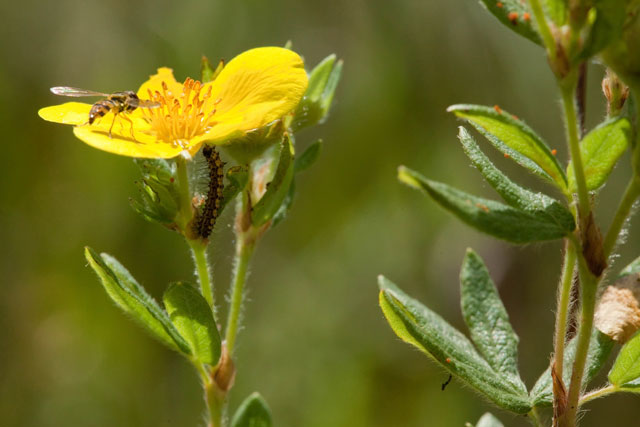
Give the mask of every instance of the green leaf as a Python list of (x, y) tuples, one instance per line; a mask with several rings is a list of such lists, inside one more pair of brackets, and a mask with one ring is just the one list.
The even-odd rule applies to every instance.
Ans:
[[(585, 371), (582, 383), (585, 388), (593, 379), (605, 363), (613, 348), (614, 342), (611, 338), (594, 328), (592, 334), (585, 367)], [(534, 406), (547, 406), (552, 404), (553, 396), (551, 372), (550, 366), (540, 377), (532, 389), (530, 393)], [(573, 363), (575, 359), (577, 340), (574, 338), (566, 345), (565, 350), (563, 368), (563, 380), (568, 389), (570, 383)]]
[(295, 159), (294, 168), (295, 173), (298, 173), (307, 169), (317, 160), (320, 154), (322, 147), (323, 143), (324, 142), (320, 139), (310, 145), (300, 156)]
[(438, 315), (404, 293), (386, 278), (379, 276), (380, 289), (379, 302), (386, 319), (398, 337), (419, 349), (455, 376), (502, 408), (521, 414), (527, 413), (531, 408), (528, 396), (519, 389), (507, 382), (498, 374), (491, 367), (477, 352), (470, 341), (460, 332), (450, 325)]
[(279, 209), (288, 194), (294, 173), (293, 161), (294, 155), (294, 149), (287, 134), (283, 141), (278, 165), (274, 176), (272, 180), (267, 186), (266, 192), (258, 202), (254, 205), (252, 213), (252, 222), (254, 226), (259, 226), (264, 224), (274, 216)]
[(290, 210), (294, 200), (296, 191), (295, 178), (291, 183), (288, 193), (277, 212), (273, 217), (271, 228), (276, 226), (284, 220), (288, 214)]
[(612, 42), (620, 38), (622, 32), (626, 14), (626, 6), (627, 0), (595, 0), (589, 16), (591, 25), (584, 44), (575, 61), (575, 63), (581, 62), (587, 60), (605, 48)]
[(259, 393), (255, 392), (244, 400), (235, 413), (231, 422), (231, 427), (271, 427), (272, 423), (271, 412), (266, 402)]
[(342, 60), (336, 61), (336, 56), (333, 54), (327, 57), (316, 66), (309, 75), (309, 81), (306, 93), (294, 112), (294, 116), (290, 126), (294, 133), (304, 128), (323, 122), (326, 118), (334, 97), (335, 91), (340, 79), (343, 64)]
[(446, 111), (452, 112), (457, 116), (469, 122), (481, 133), (500, 151), (528, 170), (554, 184), (563, 191), (566, 191), (567, 180), (562, 168), (546, 143), (525, 123), (499, 108), (493, 108), (467, 104), (451, 105)]
[[(601, 124), (586, 135), (581, 142), (580, 147), (582, 161), (588, 190), (595, 190), (602, 186), (606, 181), (618, 160), (626, 150), (631, 136), (631, 125), (628, 119), (623, 117), (617, 117)], [(577, 191), (575, 180), (575, 176), (572, 163), (570, 163), (567, 172), (569, 183), (569, 189), (573, 192)]]
[(116, 259), (107, 254), (98, 255), (93, 249), (85, 246), (85, 256), (92, 268), (98, 275), (106, 292), (121, 309), (144, 327), (156, 338), (171, 348), (189, 355), (191, 352), (189, 346), (172, 323), (167, 315), (144, 289)]
[[(532, 13), (527, 3), (516, 0), (481, 0), (482, 4), (503, 24), (513, 31), (537, 44), (542, 45), (541, 38), (532, 23)], [(517, 14), (514, 20), (511, 14)]]
[(172, 322), (181, 335), (189, 345), (192, 354), (199, 362), (208, 364), (213, 366), (217, 364), (221, 353), (221, 343), (219, 333), (210, 307), (205, 299), (190, 283), (172, 283), (164, 294), (163, 301)]
[(567, 20), (568, 14), (568, 0), (544, 0), (544, 4), (547, 15), (551, 18), (555, 25), (559, 27), (565, 24)]
[(491, 414), (492, 413), (487, 412), (481, 417), (476, 425), (476, 427), (504, 427), (500, 420)]
[(621, 271), (618, 277), (619, 278), (621, 278), (628, 275), (636, 274), (640, 273), (640, 257), (638, 257), (628, 265), (622, 270)]
[(451, 212), (464, 222), (480, 231), (513, 243), (528, 243), (538, 241), (552, 240), (565, 237), (571, 230), (555, 222), (535, 214), (513, 208), (498, 202), (473, 196), (442, 183), (428, 180), (416, 172), (404, 167), (399, 168), (399, 179), (410, 186), (424, 191), (443, 207)]
[(206, 56), (202, 56), (201, 65), (201, 83), (207, 83), (213, 81), (217, 77), (224, 67), (224, 60), (220, 60), (218, 64), (215, 69), (211, 65), (211, 64)]
[(636, 380), (640, 379), (640, 332), (637, 332), (621, 349), (611, 370), (608, 375), (609, 381), (616, 386), (623, 386)]
[(180, 191), (178, 187), (177, 176), (176, 163), (162, 159), (135, 159), (135, 162), (138, 166), (142, 175), (142, 180), (136, 182), (142, 199), (139, 201), (132, 199), (130, 201), (132, 208), (150, 222), (155, 222), (167, 226), (171, 226), (175, 221), (179, 208)]
[(227, 204), (233, 200), (240, 192), (244, 190), (248, 182), (248, 173), (247, 168), (240, 166), (232, 166), (226, 173), (228, 184), (223, 187), (223, 195), (220, 212), (225, 208)]
[(570, 211), (556, 200), (541, 193), (534, 193), (521, 187), (514, 183), (492, 164), (486, 155), (482, 152), (473, 138), (464, 128), (460, 126), (459, 138), (467, 155), (486, 180), (510, 206), (532, 213), (551, 222), (555, 222), (564, 229), (571, 231), (576, 228), (574, 218)]
[(461, 289), (461, 302), (462, 312), (466, 323), (469, 328), (473, 342), (492, 368), (507, 381), (524, 394), (528, 392), (520, 377), (518, 370), (517, 349), (519, 340), (510, 323), (508, 315), (501, 301), (495, 285), (491, 279), (488, 271), (481, 258), (469, 248), (464, 259), (460, 275)]

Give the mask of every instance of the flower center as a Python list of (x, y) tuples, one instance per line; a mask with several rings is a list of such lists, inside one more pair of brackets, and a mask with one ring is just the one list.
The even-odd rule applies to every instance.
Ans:
[[(211, 85), (207, 91), (202, 91), (203, 86), (201, 82), (188, 78), (184, 82), (182, 93), (177, 96), (170, 91), (166, 82), (162, 81), (162, 92), (148, 90), (149, 97), (152, 101), (160, 103), (160, 107), (144, 109), (144, 117), (151, 127), (151, 131), (158, 139), (171, 144), (180, 146), (184, 148), (190, 139), (203, 134), (216, 123), (213, 119), (216, 109), (206, 112), (204, 107), (211, 96)], [(221, 101), (216, 99), (214, 105)]]

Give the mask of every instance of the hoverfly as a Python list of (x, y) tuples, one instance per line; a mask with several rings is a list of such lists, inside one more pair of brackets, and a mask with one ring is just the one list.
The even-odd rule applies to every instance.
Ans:
[[(114, 116), (109, 132), (109, 138), (113, 137), (111, 132), (117, 116), (122, 113), (131, 112), (138, 108), (155, 108), (160, 107), (160, 103), (148, 100), (141, 100), (134, 91), (127, 91), (117, 92), (110, 94), (87, 90), (70, 87), (51, 87), (51, 92), (57, 95), (72, 97), (103, 97), (104, 99), (94, 103), (89, 112), (88, 124), (92, 124), (96, 119), (105, 116), (108, 112), (113, 112)], [(129, 121), (133, 130), (133, 122), (123, 114), (121, 117)]]

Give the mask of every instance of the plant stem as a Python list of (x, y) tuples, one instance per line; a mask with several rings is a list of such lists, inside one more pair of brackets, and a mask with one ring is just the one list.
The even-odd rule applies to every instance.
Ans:
[(575, 358), (572, 371), (571, 383), (568, 394), (567, 405), (567, 409), (561, 421), (561, 426), (568, 427), (574, 427), (576, 424), (576, 417), (579, 404), (579, 399), (582, 388), (582, 382), (593, 325), (596, 297), (596, 292), (599, 280), (598, 278), (592, 275), (583, 256), (580, 255), (578, 259), (578, 265), (581, 287), (581, 294), (582, 298), (580, 326), (577, 339)]
[(229, 353), (232, 355), (239, 326), (239, 319), (244, 298), (244, 286), (250, 260), (255, 246), (255, 242), (250, 242), (239, 236), (236, 245), (236, 251), (234, 265), (234, 269), (231, 302), (226, 332), (226, 343)]
[(540, 0), (530, 0), (530, 5), (535, 19), (538, 27), (539, 32), (542, 38), (548, 54), (549, 58), (553, 61), (556, 57), (556, 45), (555, 40), (547, 23), (545, 14), (542, 6)]
[(605, 258), (609, 257), (614, 249), (627, 218), (630, 213), (634, 203), (640, 195), (640, 179), (634, 176), (627, 186), (613, 220), (605, 237), (603, 245), (603, 249)]
[(563, 367), (565, 343), (566, 338), (571, 292), (574, 274), (576, 258), (576, 251), (574, 246), (568, 239), (565, 243), (565, 255), (560, 285), (559, 289), (555, 330), (554, 363), (556, 373), (559, 378), (563, 378)]
[(619, 389), (614, 385), (609, 385), (609, 386), (596, 390), (590, 392), (582, 396), (580, 400), (579, 404), (582, 405), (590, 401), (619, 391)]
[(543, 427), (543, 425), (541, 421), (536, 407), (535, 408), (534, 406), (528, 414), (534, 426), (539, 427)]
[(205, 397), (209, 414), (209, 422), (208, 427), (222, 427), (224, 418), (224, 409), (226, 402), (226, 396), (217, 389), (215, 382), (209, 382), (204, 385), (205, 393)]
[(201, 293), (212, 309), (216, 323), (217, 324), (214, 296), (211, 281), (210, 267), (207, 261), (206, 252), (206, 245), (199, 241), (195, 240), (188, 240), (189, 245), (193, 256), (200, 285)]
[(574, 100), (574, 92), (575, 82), (569, 84), (561, 85), (562, 99), (567, 131), (567, 138), (573, 166), (574, 170), (574, 174), (578, 192), (578, 217), (581, 222), (588, 218), (590, 210), (589, 198), (579, 144), (579, 136), (575, 105)]
[(176, 161), (177, 165), (179, 187), (180, 191), (180, 214), (176, 221), (179, 227), (184, 233), (188, 224), (191, 220), (193, 216), (193, 211), (191, 205), (191, 195), (189, 185), (187, 166), (187, 160), (180, 156), (178, 156)]

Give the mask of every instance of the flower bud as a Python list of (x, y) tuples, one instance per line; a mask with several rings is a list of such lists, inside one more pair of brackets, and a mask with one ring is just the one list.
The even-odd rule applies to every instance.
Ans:
[(611, 69), (607, 69), (606, 75), (602, 82), (602, 89), (606, 99), (607, 99), (607, 116), (612, 117), (619, 115), (629, 95), (629, 87), (623, 83), (620, 79)]
[(599, 330), (619, 343), (625, 343), (640, 327), (640, 274), (632, 274), (619, 279), (614, 285), (608, 286), (602, 295), (598, 304), (595, 315), (595, 325)]

